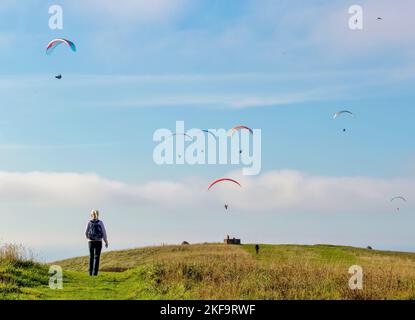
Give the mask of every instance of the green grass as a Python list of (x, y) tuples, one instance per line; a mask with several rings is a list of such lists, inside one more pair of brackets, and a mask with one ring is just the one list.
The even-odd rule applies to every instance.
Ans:
[(31, 262), (7, 263), (2, 262), (0, 265), (0, 300), (11, 299), (24, 299), (27, 297), (35, 298), (39, 296), (34, 289), (45, 286), (49, 282), (48, 270), (47, 266)]
[[(162, 246), (109, 252), (102, 255), (101, 272), (98, 277), (88, 277), (87, 272), (87, 257), (79, 257), (52, 263), (61, 266), (64, 270), (64, 288), (60, 290), (51, 290), (48, 286), (48, 266), (30, 262), (23, 262), (11, 264), (0, 261), (0, 294), (2, 299), (415, 299), (415, 254), (371, 250), (349, 247), (326, 245), (305, 246), (299, 245), (260, 245), (260, 255), (255, 254), (254, 245), (230, 246), (219, 244), (204, 244), (187, 246)], [(362, 266), (364, 273), (363, 290), (350, 290), (348, 286), (349, 275), (348, 268), (355, 264)]]

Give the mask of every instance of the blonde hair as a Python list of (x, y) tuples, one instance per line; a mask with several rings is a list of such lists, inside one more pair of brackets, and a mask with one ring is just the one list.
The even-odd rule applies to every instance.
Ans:
[(95, 209), (91, 211), (91, 216), (92, 216), (96, 219), (98, 219), (99, 215), (99, 211)]

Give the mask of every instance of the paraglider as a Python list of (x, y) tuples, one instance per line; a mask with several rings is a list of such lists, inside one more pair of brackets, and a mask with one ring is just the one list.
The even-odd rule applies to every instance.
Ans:
[[(57, 38), (49, 42), (46, 48), (46, 55), (51, 55), (55, 48), (61, 44), (65, 44), (74, 52), (76, 52), (76, 48), (75, 44), (71, 41), (66, 39), (61, 38)], [(54, 77), (59, 80), (63, 79), (62, 78), (62, 75), (60, 74), (59, 74)]]
[[(241, 125), (237, 126), (231, 129), (229, 135), (231, 136), (237, 132), (241, 130), (248, 130), (253, 136), (253, 130), (250, 128), (244, 125)], [(239, 154), (242, 154), (243, 152), (243, 150), (241, 150), (240, 149)]]
[[(170, 137), (166, 138), (169, 139), (176, 136), (182, 136), (187, 137), (192, 140), (194, 140), (192, 139), (194, 138), (189, 135), (185, 133), (173, 133)], [(182, 157), (182, 155), (180, 154), (178, 154), (178, 158), (181, 159)]]
[[(400, 201), (407, 202), (407, 200), (402, 196), (398, 196), (394, 197), (390, 200), (391, 202)], [(397, 211), (400, 211), (400, 207), (397, 207)]]
[[(206, 129), (201, 129), (202, 132), (205, 133), (212, 135), (215, 140), (217, 137), (214, 133)], [(201, 150), (202, 153), (204, 153), (204, 150)]]
[[(337, 112), (333, 115), (333, 119), (336, 119), (344, 115), (348, 115), (353, 116), (355, 115), (350, 111), (346, 110), (342, 110)], [(343, 132), (346, 132), (346, 130), (347, 129), (343, 128)]]
[[(214, 181), (209, 185), (208, 190), (211, 190), (211, 188), (220, 183), (226, 182), (230, 182), (239, 186), (240, 188), (241, 186), (241, 184), (237, 181), (233, 179), (227, 178), (222, 178)], [(229, 208), (229, 204), (225, 204), (224, 206), (225, 210), (228, 210)]]
[(46, 49), (46, 54), (50, 56), (55, 49), (55, 48), (62, 44), (66, 44), (74, 53), (77, 50), (75, 44), (71, 41), (66, 39), (60, 38), (56, 39), (55, 39), (49, 42)]

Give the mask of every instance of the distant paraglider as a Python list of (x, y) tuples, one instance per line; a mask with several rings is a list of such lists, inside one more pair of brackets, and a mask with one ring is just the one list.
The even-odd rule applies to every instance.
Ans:
[[(237, 181), (233, 179), (227, 178), (222, 178), (217, 180), (216, 180), (211, 183), (208, 188), (208, 190), (210, 190), (216, 185), (220, 183), (226, 182), (230, 182), (239, 186), (240, 188), (241, 186), (241, 184)], [(229, 209), (229, 204), (225, 204), (224, 207), (226, 211)]]
[[(336, 119), (344, 115), (354, 116), (354, 115), (351, 111), (345, 110), (344, 110), (336, 112), (333, 116), (333, 119)], [(343, 128), (342, 132), (346, 132), (346, 128)]]
[[(169, 137), (166, 139), (172, 138), (178, 136), (184, 136), (186, 139), (186, 137), (192, 140), (194, 140), (192, 139), (194, 138), (189, 135), (185, 133), (174, 133)], [(178, 154), (178, 158), (181, 159), (182, 157), (182, 155), (180, 154)]]
[[(390, 200), (392, 203), (396, 201), (407, 202), (407, 200), (402, 196), (398, 196), (394, 197)], [(400, 207), (397, 207), (397, 211), (400, 211)]]
[[(240, 125), (238, 126), (237, 126), (231, 129), (229, 133), (230, 136), (234, 135), (237, 132), (241, 130), (248, 130), (253, 136), (253, 130), (250, 128), (244, 125)], [(240, 149), (239, 154), (242, 154), (243, 152), (243, 150), (241, 150)]]
[(50, 56), (55, 49), (55, 48), (62, 44), (66, 44), (73, 52), (76, 52), (76, 45), (71, 41), (66, 39), (60, 38), (56, 39), (55, 39), (48, 43), (46, 50), (46, 54)]
[[(61, 38), (55, 39), (49, 42), (46, 48), (46, 54), (50, 56), (55, 49), (57, 47), (61, 44), (66, 44), (74, 53), (77, 50), (75, 44), (71, 41), (66, 39)], [(62, 79), (62, 75), (60, 74), (55, 76), (56, 79), (60, 80)]]
[[(209, 135), (213, 136), (214, 139), (218, 138), (217, 137), (214, 133), (206, 129), (204, 129), (200, 130), (204, 133), (211, 134)], [(204, 153), (204, 150), (201, 150), (202, 153)]]

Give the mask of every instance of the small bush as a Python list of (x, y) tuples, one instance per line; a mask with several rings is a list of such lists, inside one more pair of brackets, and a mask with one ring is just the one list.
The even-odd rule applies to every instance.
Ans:
[(24, 294), (22, 289), (27, 288), (31, 288), (48, 284), (49, 275), (47, 266), (35, 262), (33, 256), (30, 251), (26, 250), (22, 246), (10, 244), (7, 244), (0, 247), (0, 299), (20, 299)]

